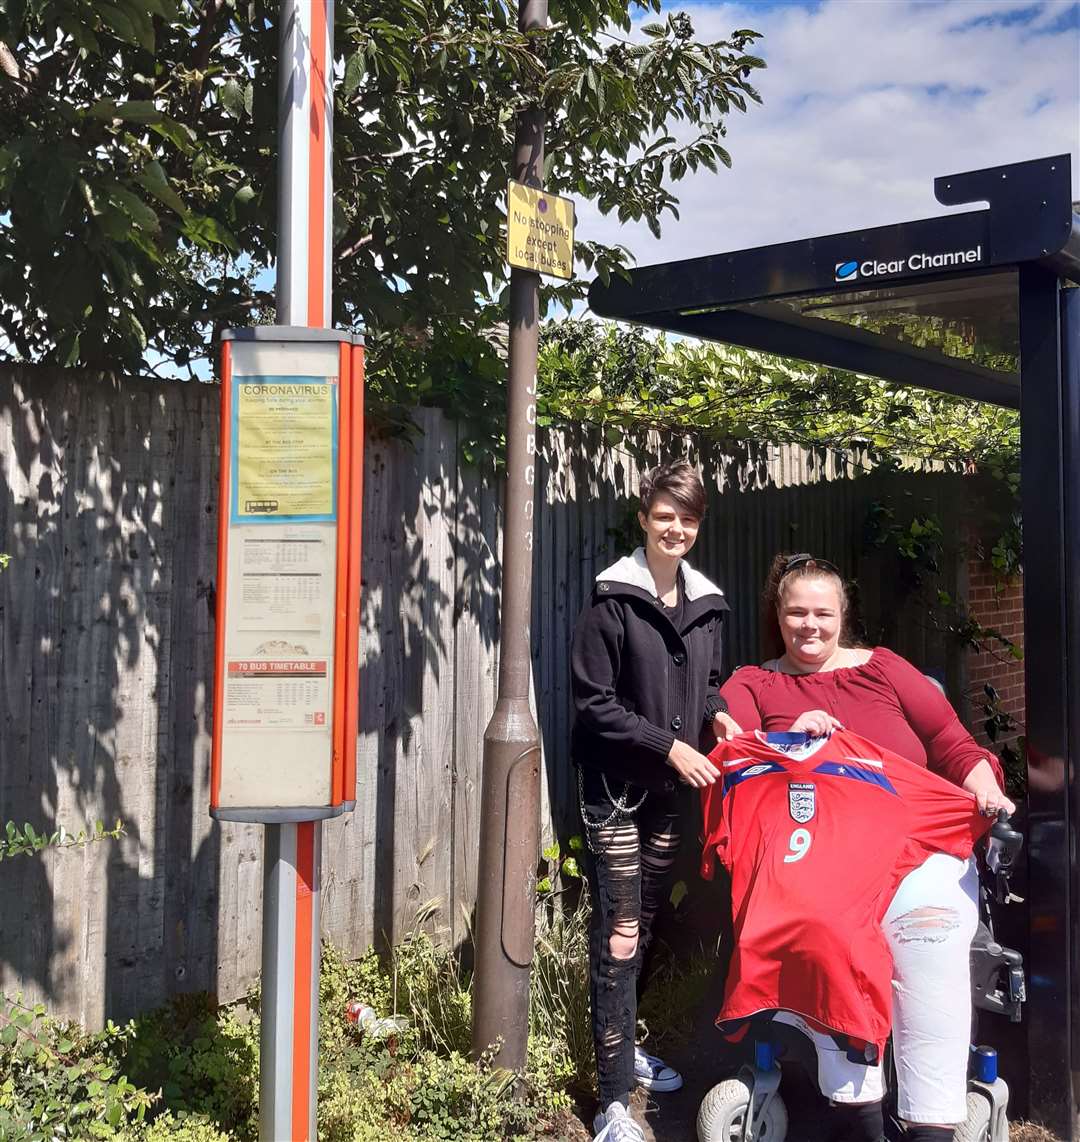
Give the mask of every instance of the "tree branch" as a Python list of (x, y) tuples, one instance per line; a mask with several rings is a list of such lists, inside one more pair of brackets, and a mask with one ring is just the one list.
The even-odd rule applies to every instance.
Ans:
[(199, 71), (204, 71), (208, 63), (213, 44), (213, 36), (214, 26), (221, 11), (224, 6), (225, 0), (206, 0), (201, 19), (199, 29), (196, 35), (191, 64), (192, 70)]
[(373, 238), (373, 234), (369, 233), (362, 236), (345, 248), (338, 251), (335, 256), (335, 260), (343, 260), (349, 258), (364, 246), (371, 242)]
[(202, 13), (199, 28), (196, 34), (191, 60), (191, 71), (200, 74), (199, 81), (193, 86), (191, 109), (194, 118), (202, 98), (203, 90), (203, 82), (201, 74), (206, 69), (214, 43), (214, 30), (218, 17), (224, 6), (225, 0), (206, 0)]
[(13, 53), (5, 42), (0, 39), (0, 72), (21, 86), (25, 86), (23, 72)]

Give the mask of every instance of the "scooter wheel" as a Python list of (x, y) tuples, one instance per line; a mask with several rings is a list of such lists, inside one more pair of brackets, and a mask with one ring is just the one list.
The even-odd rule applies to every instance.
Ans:
[[(992, 1110), (989, 1099), (977, 1091), (969, 1091), (967, 1095), (967, 1118), (954, 1129), (953, 1142), (990, 1142), (990, 1129)], [(1007, 1134), (1001, 1142), (1007, 1142)], [(991, 1142), (999, 1142), (997, 1138)]]
[[(742, 1077), (728, 1078), (710, 1089), (702, 1101), (697, 1118), (697, 1134), (699, 1142), (741, 1142), (751, 1096), (750, 1083)], [(787, 1112), (779, 1095), (775, 1095), (769, 1103), (755, 1136), (756, 1142), (785, 1142), (788, 1124)]]

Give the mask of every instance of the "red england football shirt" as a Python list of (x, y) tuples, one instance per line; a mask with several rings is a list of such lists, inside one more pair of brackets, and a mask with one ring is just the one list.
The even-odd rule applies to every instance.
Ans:
[(726, 1024), (777, 1008), (798, 1013), (825, 1029), (878, 1045), (879, 1057), (891, 1027), (891, 956), (880, 924), (902, 877), (937, 851), (965, 859), (991, 822), (978, 814), (974, 797), (935, 774), (851, 732), (843, 729), (821, 739), (798, 733), (745, 733), (717, 746), (709, 757), (724, 776), (702, 792), (705, 836), (701, 875), (711, 879), (717, 857), (731, 874), (735, 945), (718, 1024)]

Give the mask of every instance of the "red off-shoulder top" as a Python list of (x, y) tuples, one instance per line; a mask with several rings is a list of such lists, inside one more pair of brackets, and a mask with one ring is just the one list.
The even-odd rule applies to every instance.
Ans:
[(994, 753), (976, 744), (938, 688), (908, 661), (884, 647), (876, 647), (865, 664), (808, 674), (790, 674), (749, 666), (736, 670), (720, 689), (731, 716), (745, 731), (755, 729), (774, 731), (787, 730), (799, 715), (815, 708), (829, 712), (848, 729), (960, 785), (981, 759), (989, 760), (1002, 787), (1004, 774)]

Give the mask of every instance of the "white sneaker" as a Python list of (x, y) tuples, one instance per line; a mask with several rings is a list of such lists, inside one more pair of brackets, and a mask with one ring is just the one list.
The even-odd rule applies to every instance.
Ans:
[(605, 1112), (600, 1112), (594, 1117), (593, 1127), (595, 1134), (593, 1142), (647, 1142), (643, 1130), (620, 1102), (613, 1102)]
[(662, 1093), (676, 1091), (682, 1087), (683, 1081), (681, 1074), (658, 1058), (649, 1054), (639, 1045), (635, 1045), (634, 1071), (635, 1081), (637, 1085), (651, 1091)]

